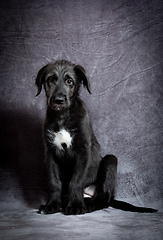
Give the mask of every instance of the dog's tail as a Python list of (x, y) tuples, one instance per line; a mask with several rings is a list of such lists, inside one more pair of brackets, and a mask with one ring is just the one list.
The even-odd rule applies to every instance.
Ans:
[(131, 204), (121, 201), (113, 199), (113, 201), (112, 199), (109, 205), (111, 206), (111, 207), (125, 211), (136, 212), (146, 213), (150, 213), (157, 212), (158, 210), (150, 208), (140, 207), (135, 206)]

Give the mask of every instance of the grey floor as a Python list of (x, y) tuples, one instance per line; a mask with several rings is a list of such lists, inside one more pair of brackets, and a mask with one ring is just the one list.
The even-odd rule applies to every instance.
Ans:
[(88, 240), (120, 240), (134, 239), (145, 240), (163, 240), (163, 213), (158, 212), (153, 214), (137, 213), (125, 212), (118, 210), (110, 208), (88, 214), (75, 216), (66, 216), (60, 213), (55, 214), (51, 215), (41, 215), (37, 213), (37, 209), (31, 209), (24, 207), (14, 208), (10, 207), (2, 207), (0, 211), (0, 239), (7, 240), (15, 240), (22, 239), (20, 240), (37, 239), (41, 240), (44, 239), (49, 239), (60, 240), (64, 239), (69, 240), (81, 240), (79, 239)]

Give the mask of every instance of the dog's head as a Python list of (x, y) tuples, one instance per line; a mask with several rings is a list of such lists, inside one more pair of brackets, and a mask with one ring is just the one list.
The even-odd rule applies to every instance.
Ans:
[(49, 107), (56, 111), (61, 111), (70, 107), (78, 93), (79, 88), (81, 83), (86, 87), (89, 93), (91, 93), (90, 89), (90, 85), (87, 77), (86, 76), (84, 68), (79, 65), (76, 65), (71, 63), (67, 61), (62, 60), (54, 63), (49, 64), (40, 69), (37, 76), (36, 81), (36, 85), (38, 88), (37, 96), (39, 95), (42, 89), (42, 85), (44, 85), (44, 88), (46, 93), (47, 99), (47, 103)]

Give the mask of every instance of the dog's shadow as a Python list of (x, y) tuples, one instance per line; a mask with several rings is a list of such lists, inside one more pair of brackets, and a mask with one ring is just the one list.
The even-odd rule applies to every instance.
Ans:
[(14, 196), (14, 198), (25, 202), (29, 207), (34, 207), (40, 204), (46, 196), (47, 183), (46, 170), (44, 160), (44, 148), (42, 138), (42, 123), (37, 116), (29, 115), (29, 113), (22, 112), (8, 111), (0, 111), (1, 120), (0, 121), (0, 166), (2, 175), (1, 179), (1, 183), (2, 189), (0, 190), (3, 195), (4, 191), (7, 199), (2, 199), (5, 201), (9, 201), (10, 195)]

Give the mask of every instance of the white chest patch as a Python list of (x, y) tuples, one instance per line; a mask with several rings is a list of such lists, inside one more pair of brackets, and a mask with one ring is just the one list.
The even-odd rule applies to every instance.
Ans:
[(61, 130), (57, 132), (53, 132), (49, 130), (50, 137), (53, 144), (57, 146), (59, 149), (63, 150), (65, 147), (68, 148), (71, 146), (72, 142), (72, 138), (69, 132), (64, 129), (61, 129)]

